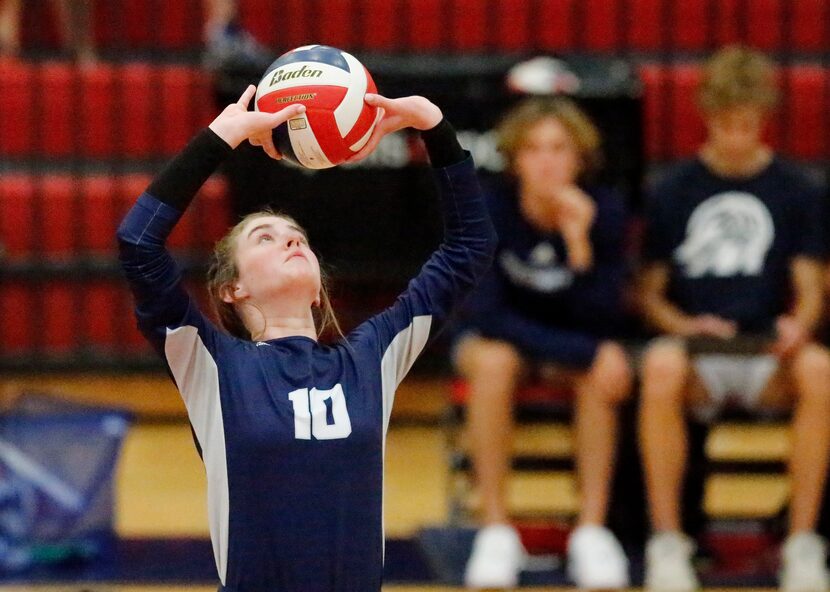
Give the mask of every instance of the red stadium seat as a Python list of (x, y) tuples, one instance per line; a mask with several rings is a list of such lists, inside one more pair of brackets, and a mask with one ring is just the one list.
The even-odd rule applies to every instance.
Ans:
[(79, 180), (67, 175), (49, 175), (41, 180), (40, 190), (37, 194), (39, 201), (38, 213), (40, 218), (38, 228), (40, 237), (36, 244), (41, 253), (51, 258), (69, 258), (75, 250), (75, 238), (78, 234), (80, 218), (76, 199)]
[(356, 25), (353, 17), (360, 9), (365, 0), (327, 0), (322, 8), (310, 21), (316, 26), (308, 31), (315, 31), (319, 35), (320, 43), (348, 51), (353, 48), (358, 40), (355, 29)]
[(80, 188), (82, 197), (80, 215), (81, 221), (79, 235), (80, 243), (79, 247), (84, 251), (96, 254), (113, 254), (115, 247), (115, 234), (122, 215), (117, 200), (117, 193), (116, 181), (113, 177), (103, 176), (93, 176), (82, 179)]
[(39, 77), (39, 94), (45, 98), (42, 104), (40, 132), (36, 147), (50, 157), (68, 157), (76, 153), (78, 147), (77, 136), (80, 130), (77, 124), (79, 118), (76, 112), (77, 105), (79, 105), (75, 73), (73, 66), (67, 63), (52, 62), (44, 64), (40, 69)]
[(538, 44), (540, 49), (551, 51), (565, 50), (574, 45), (575, 39), (575, 31), (573, 13), (577, 0), (542, 0), (539, 6), (537, 18), (540, 24)]
[(33, 231), (34, 215), (33, 203), (35, 192), (35, 185), (30, 176), (18, 174), (11, 174), (0, 177), (0, 242), (7, 257), (12, 258), (19, 258), (30, 255), (33, 241), (36, 237)]
[(686, 0), (681, 2), (669, 2), (669, 21), (671, 28), (674, 49), (685, 50), (698, 50), (712, 46), (711, 32), (709, 26), (711, 4), (706, 0)]
[(3, 355), (24, 355), (32, 352), (33, 346), (34, 328), (32, 323), (34, 316), (34, 295), (36, 290), (35, 286), (21, 282), (6, 281), (0, 284), (0, 312), (4, 321), (0, 325), (0, 349)]
[(665, 21), (664, 17), (666, 9), (664, 0), (629, 0), (627, 10), (630, 16), (627, 20), (627, 44), (630, 48), (641, 51), (654, 51), (663, 49), (667, 36), (662, 25)]
[(240, 3), (240, 19), (242, 26), (260, 42), (269, 47), (280, 47), (286, 50), (299, 46), (317, 42), (310, 33), (311, 29), (308, 26), (308, 15), (313, 6), (306, 0), (246, 0)]
[(0, 97), (2, 97), (2, 108), (0, 108), (0, 156), (7, 157), (15, 157), (28, 156), (33, 150), (34, 140), (36, 132), (35, 119), (35, 113), (32, 107), (35, 103), (34, 95), (43, 96), (41, 90), (35, 82), (34, 72), (31, 66), (11, 61), (2, 61), (0, 65)]
[(79, 130), (82, 137), (81, 146), (83, 155), (92, 158), (102, 158), (111, 157), (115, 152), (115, 139), (117, 126), (113, 124), (119, 119), (115, 92), (115, 71), (113, 67), (106, 65), (100, 65), (93, 68), (83, 68), (76, 74), (80, 77), (81, 87), (81, 96), (77, 106), (82, 123)]
[(647, 64), (640, 67), (639, 74), (643, 84), (643, 120), (644, 128), (643, 133), (647, 161), (658, 162), (668, 158), (668, 145), (667, 138), (671, 130), (667, 121), (666, 96), (666, 75), (664, 66), (654, 64)]
[(712, 48), (743, 42), (745, 38), (746, 24), (747, 19), (745, 7), (749, 5), (741, 0), (723, 0), (710, 6), (709, 10), (713, 21), (714, 44)]
[(422, 0), (418, 3), (410, 2), (405, 5), (405, 28), (407, 48), (416, 51), (438, 51), (445, 43), (444, 33), (447, 29), (444, 25), (446, 21), (446, 4), (440, 0)]
[(670, 72), (668, 100), (670, 103), (671, 115), (668, 122), (672, 135), (672, 145), (671, 156), (675, 158), (689, 157), (695, 153), (705, 138), (705, 128), (696, 104), (696, 90), (701, 77), (701, 71), (698, 66), (688, 65), (682, 65), (671, 68)]
[(784, 76), (784, 87), (787, 91), (785, 104), (787, 121), (785, 125), (783, 151), (789, 156), (805, 159), (817, 159), (826, 157), (826, 145), (827, 123), (825, 99), (826, 95), (827, 77), (825, 68), (817, 65), (797, 65), (788, 69)]
[(453, 50), (463, 52), (473, 52), (486, 50), (487, 41), (488, 21), (487, 6), (478, 0), (454, 0), (452, 12), (449, 16), (449, 28), (453, 33), (449, 41)]
[(204, 18), (202, 11), (202, 0), (178, 0), (174, 2), (166, 2), (158, 8), (159, 12), (155, 13), (156, 27), (156, 32), (154, 41), (158, 42), (156, 46), (168, 49), (179, 50), (198, 45), (201, 43)]
[(584, 15), (581, 20), (583, 47), (588, 50), (605, 52), (619, 49), (622, 45), (623, 36), (619, 34), (619, 28), (620, 20), (618, 12), (621, 8), (616, 0), (584, 0), (580, 3)]
[(788, 4), (788, 8), (792, 33), (789, 42), (800, 51), (807, 52), (822, 52), (827, 50), (827, 16), (830, 5), (827, 0), (799, 0)]
[(118, 120), (113, 123), (117, 130), (116, 148), (121, 155), (134, 158), (145, 158), (153, 155), (154, 140), (158, 133), (156, 102), (158, 95), (158, 79), (153, 74), (153, 68), (147, 64), (136, 63), (127, 65), (120, 69), (117, 77), (120, 82), (116, 100), (120, 107)]
[(196, 240), (196, 247), (205, 252), (210, 252), (217, 241), (224, 236), (232, 224), (230, 208), (230, 203), (227, 192), (227, 184), (222, 177), (213, 177), (204, 186), (198, 197), (201, 211), (199, 218), (199, 231)]
[(531, 34), (531, 17), (530, 4), (522, 0), (499, 0), (491, 10), (495, 13), (496, 37), (494, 45), (499, 51), (512, 52), (522, 51), (529, 45)]
[(118, 296), (118, 290), (111, 281), (95, 280), (84, 284), (84, 295), (83, 302), (84, 310), (81, 317), (84, 321), (83, 335), (87, 344), (96, 348), (104, 348), (110, 352), (118, 343), (117, 336)]
[(396, 4), (387, 0), (365, 0), (361, 4), (361, 18), (359, 24), (361, 31), (360, 47), (366, 50), (388, 52), (395, 50), (399, 42), (402, 20), (398, 12), (398, 8)]
[[(784, 35), (783, 26), (786, 22), (782, 0), (753, 0), (746, 16), (747, 22), (747, 28), (746, 43), (765, 51), (773, 51), (784, 46)], [(787, 10), (791, 9), (792, 2), (787, 2)]]
[(41, 292), (42, 302), (42, 316), (40, 320), (41, 339), (48, 354), (69, 354), (77, 344), (77, 328), (76, 323), (79, 319), (77, 312), (78, 304), (83, 301), (84, 294), (80, 293), (81, 288), (76, 284), (61, 280), (51, 280), (44, 285)]
[(160, 151), (165, 155), (171, 155), (180, 151), (198, 130), (209, 123), (213, 100), (210, 90), (210, 86), (203, 71), (194, 68), (179, 66), (164, 66), (161, 71), (161, 91), (159, 101), (161, 121), (169, 122), (162, 127)]

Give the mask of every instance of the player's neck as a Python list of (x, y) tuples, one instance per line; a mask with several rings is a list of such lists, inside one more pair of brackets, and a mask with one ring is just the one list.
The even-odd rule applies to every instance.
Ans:
[(251, 305), (244, 308), (245, 323), (251, 332), (252, 340), (261, 341), (296, 336), (302, 336), (317, 340), (317, 334), (313, 316), (309, 306), (300, 307), (295, 310), (288, 310), (284, 308), (271, 308)]
[(699, 158), (711, 171), (720, 176), (731, 178), (742, 178), (751, 177), (759, 173), (769, 165), (773, 157), (773, 152), (767, 145), (760, 144), (745, 156), (737, 157), (723, 153), (710, 144), (704, 144), (699, 153)]

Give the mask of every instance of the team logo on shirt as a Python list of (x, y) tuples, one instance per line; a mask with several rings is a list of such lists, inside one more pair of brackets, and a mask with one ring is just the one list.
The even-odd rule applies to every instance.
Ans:
[(682, 266), (687, 277), (698, 278), (707, 275), (718, 277), (729, 277), (737, 275), (760, 275), (768, 252), (774, 239), (774, 224), (768, 209), (760, 199), (750, 193), (735, 191), (730, 191), (715, 195), (701, 203), (693, 212), (687, 224), (685, 241), (674, 251), (675, 260)]
[(573, 284), (574, 274), (568, 267), (560, 264), (554, 247), (549, 243), (545, 241), (536, 245), (530, 252), (526, 261), (513, 251), (506, 250), (499, 256), (499, 263), (504, 272), (514, 284), (542, 293), (551, 293), (567, 289)]

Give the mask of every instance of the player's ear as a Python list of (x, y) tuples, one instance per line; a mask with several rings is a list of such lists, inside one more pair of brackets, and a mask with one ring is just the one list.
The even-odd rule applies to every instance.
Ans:
[(247, 292), (240, 282), (236, 281), (237, 282), (225, 284), (220, 290), (220, 294), (222, 301), (231, 304), (242, 300), (248, 296)]
[(319, 292), (317, 296), (315, 299), (312, 304), (313, 307), (320, 307), (321, 305), (321, 296)]

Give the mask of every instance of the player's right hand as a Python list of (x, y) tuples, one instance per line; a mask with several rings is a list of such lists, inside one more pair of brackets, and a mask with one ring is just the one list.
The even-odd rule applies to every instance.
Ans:
[(208, 127), (229, 145), (234, 148), (247, 139), (262, 137), (264, 133), (270, 134), (271, 130), (289, 119), (305, 112), (305, 106), (298, 104), (290, 105), (274, 113), (268, 113), (256, 111), (248, 111), (248, 106), (256, 91), (256, 86), (249, 85), (238, 101), (227, 106), (213, 121)]

